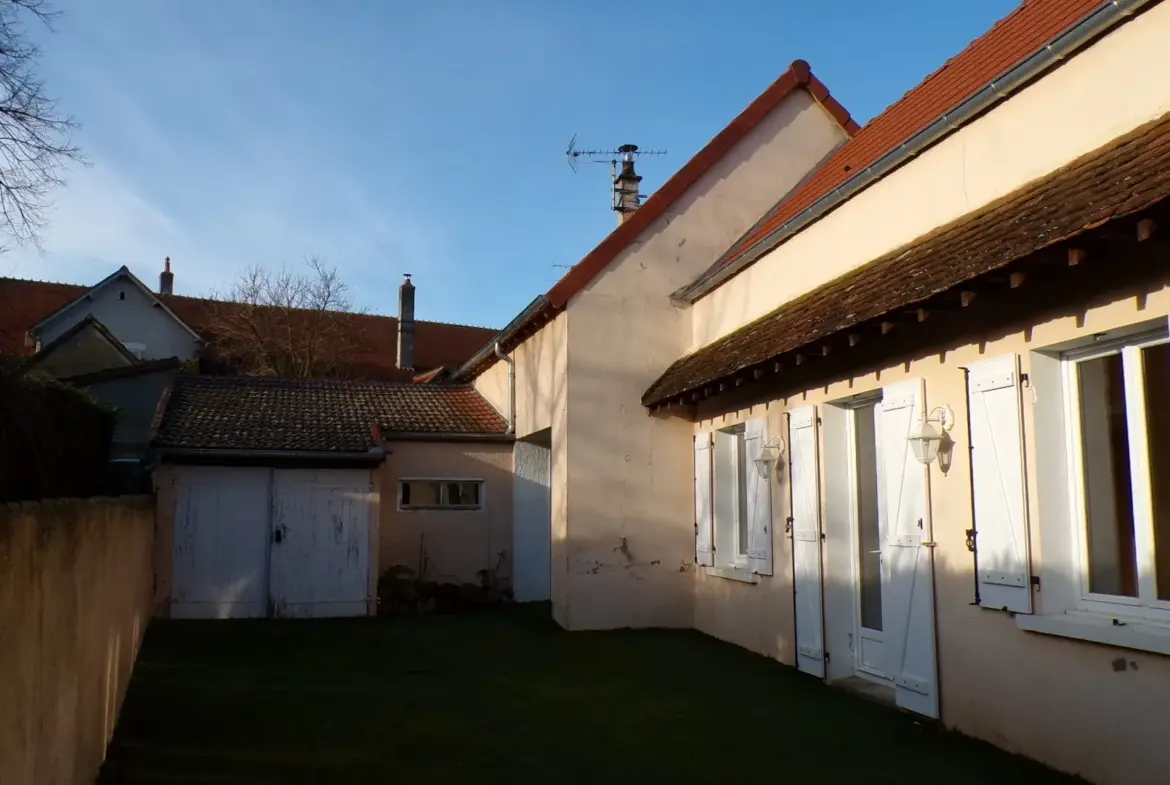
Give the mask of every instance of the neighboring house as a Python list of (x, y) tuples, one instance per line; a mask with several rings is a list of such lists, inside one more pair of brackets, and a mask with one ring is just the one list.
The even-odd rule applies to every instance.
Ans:
[[(1170, 700), (1170, 508), (1170, 388), (1170, 267), (1170, 87), (1170, 2), (1029, 0), (844, 143), (790, 121), (756, 142), (767, 160), (733, 143), (704, 159), (715, 178), (672, 180), (457, 373), (503, 410), (514, 371), (517, 484), (530, 437), (551, 445), (551, 595), (555, 619), (570, 629), (634, 626), (691, 626), (843, 686), (855, 686), (959, 730), (1106, 785), (1160, 782), (1170, 768), (1160, 715)], [(768, 206), (734, 201), (763, 175), (777, 188)], [(738, 217), (728, 203), (756, 211)], [(496, 360), (497, 341), (511, 362)]]
[(85, 391), (95, 399), (115, 409), (118, 414), (112, 439), (111, 456), (115, 461), (142, 458), (147, 455), (154, 432), (154, 423), (159, 404), (180, 368), (177, 358), (164, 358), (67, 377), (63, 381)]
[(86, 316), (45, 344), (23, 365), (24, 371), (45, 374), (59, 379), (114, 368), (122, 368), (139, 363), (139, 358), (110, 332), (99, 320), (92, 316)]
[[(646, 386), (690, 345), (690, 314), (669, 302), (670, 293), (694, 279), (771, 206), (849, 138), (856, 125), (804, 62), (798, 61), (634, 212), (625, 214), (618, 228), (456, 373), (456, 379), (470, 380), (501, 411), (509, 410), (509, 364), (497, 360), (496, 341), (514, 364), (517, 447), (517, 496), (527, 502), (517, 506), (516, 535), (532, 553), (551, 549), (551, 575), (543, 599), (552, 598), (555, 617), (569, 629), (635, 626), (691, 626), (692, 544), (681, 540), (668, 547), (646, 546), (668, 541), (691, 513), (689, 495), (679, 492), (678, 479), (690, 474), (689, 424), (647, 417), (637, 401)], [(610, 583), (623, 590), (620, 603), (603, 587)], [(551, 500), (537, 492), (551, 484)]]
[(253, 377), (178, 376), (157, 427), (155, 484), (158, 490), (157, 603), (159, 614), (187, 618), (362, 615), (374, 612), (378, 574), (401, 564), (436, 582), (479, 583), (479, 570), (498, 568), (504, 580), (511, 574), (512, 439), (504, 420), (472, 387), (333, 380), (294, 380)]
[[(217, 312), (244, 305), (173, 295), (174, 276), (169, 261), (160, 276), (160, 292), (153, 292), (125, 266), (91, 287), (0, 277), (0, 355), (28, 356), (60, 339), (88, 317), (97, 321), (137, 357), (146, 360), (176, 357), (182, 361), (197, 359), (210, 340)], [(414, 320), (414, 285), (400, 291), (401, 318), (355, 313), (336, 314), (350, 342), (341, 374), (353, 378), (409, 381), (421, 374), (437, 375), (445, 368), (454, 368), (468, 359), (496, 332), (490, 329)]]

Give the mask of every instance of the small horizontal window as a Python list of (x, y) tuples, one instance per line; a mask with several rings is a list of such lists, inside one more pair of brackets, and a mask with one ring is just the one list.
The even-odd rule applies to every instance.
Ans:
[(483, 480), (449, 479), (411, 479), (399, 481), (399, 509), (406, 510), (446, 509), (477, 510), (482, 508), (483, 488)]

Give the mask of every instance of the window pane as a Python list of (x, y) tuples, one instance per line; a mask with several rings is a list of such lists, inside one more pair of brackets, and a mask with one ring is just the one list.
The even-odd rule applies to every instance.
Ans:
[(440, 502), (440, 484), (433, 482), (410, 482), (403, 484), (403, 504), (413, 506), (437, 506)]
[(1150, 482), (1152, 494), (1155, 554), (1155, 573), (1158, 599), (1170, 600), (1170, 343), (1143, 348), (1144, 386), (1150, 466)]
[(476, 506), (479, 502), (479, 483), (473, 482), (458, 482), (454, 483), (447, 483), (447, 504), (453, 506)]
[(746, 441), (744, 432), (736, 434), (737, 450), (736, 470), (737, 474), (737, 552), (741, 555), (746, 555), (748, 548), (747, 481), (746, 472), (749, 466), (746, 451)]
[(867, 406), (856, 411), (855, 447), (857, 455), (858, 530), (860, 557), (860, 611), (862, 627), (882, 631), (881, 543), (878, 492), (876, 433), (875, 422), (876, 406)]
[(1088, 553), (1089, 591), (1096, 593), (1137, 597), (1137, 572), (1133, 506), (1122, 359), (1120, 353), (1077, 363), (1081, 424), (1081, 452), (1083, 461)]

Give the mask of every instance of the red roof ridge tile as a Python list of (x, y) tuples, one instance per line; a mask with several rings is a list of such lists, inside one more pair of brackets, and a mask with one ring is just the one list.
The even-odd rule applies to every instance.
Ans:
[(0, 283), (6, 282), (27, 283), (55, 286), (74, 287), (82, 289), (93, 288), (89, 285), (72, 283), (61, 281), (54, 281), (42, 279), (22, 278), (11, 276), (0, 276)]

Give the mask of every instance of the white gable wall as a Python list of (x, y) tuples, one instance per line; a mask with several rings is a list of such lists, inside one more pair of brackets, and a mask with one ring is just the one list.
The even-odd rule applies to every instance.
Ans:
[(195, 358), (198, 348), (195, 336), (128, 278), (116, 278), (100, 288), (91, 291), (88, 296), (57, 314), (43, 325), (38, 336), (43, 347), (88, 315), (92, 315), (105, 325), (123, 344), (145, 344), (143, 359), (157, 359), (175, 356), (183, 360)]
[(1170, 73), (1170, 3), (1161, 3), (1133, 19), (1002, 104), (872, 186), (780, 246), (693, 305), (691, 350), (700, 348), (767, 313), (783, 303), (1022, 187), (1170, 110), (1170, 92), (1160, 75)]
[[(554, 423), (553, 482), (558, 482), (558, 446), (568, 464), (565, 536), (564, 560), (554, 560), (554, 609), (560, 622), (573, 629), (633, 626), (692, 626), (694, 585), (692, 425), (683, 421), (648, 417), (639, 400), (646, 387), (687, 349), (691, 333), (691, 311), (671, 306), (668, 295), (700, 273), (847, 137), (838, 124), (803, 90), (796, 90), (659, 218), (568, 306), (567, 439), (559, 440)], [(554, 486), (554, 520), (558, 498)]]

